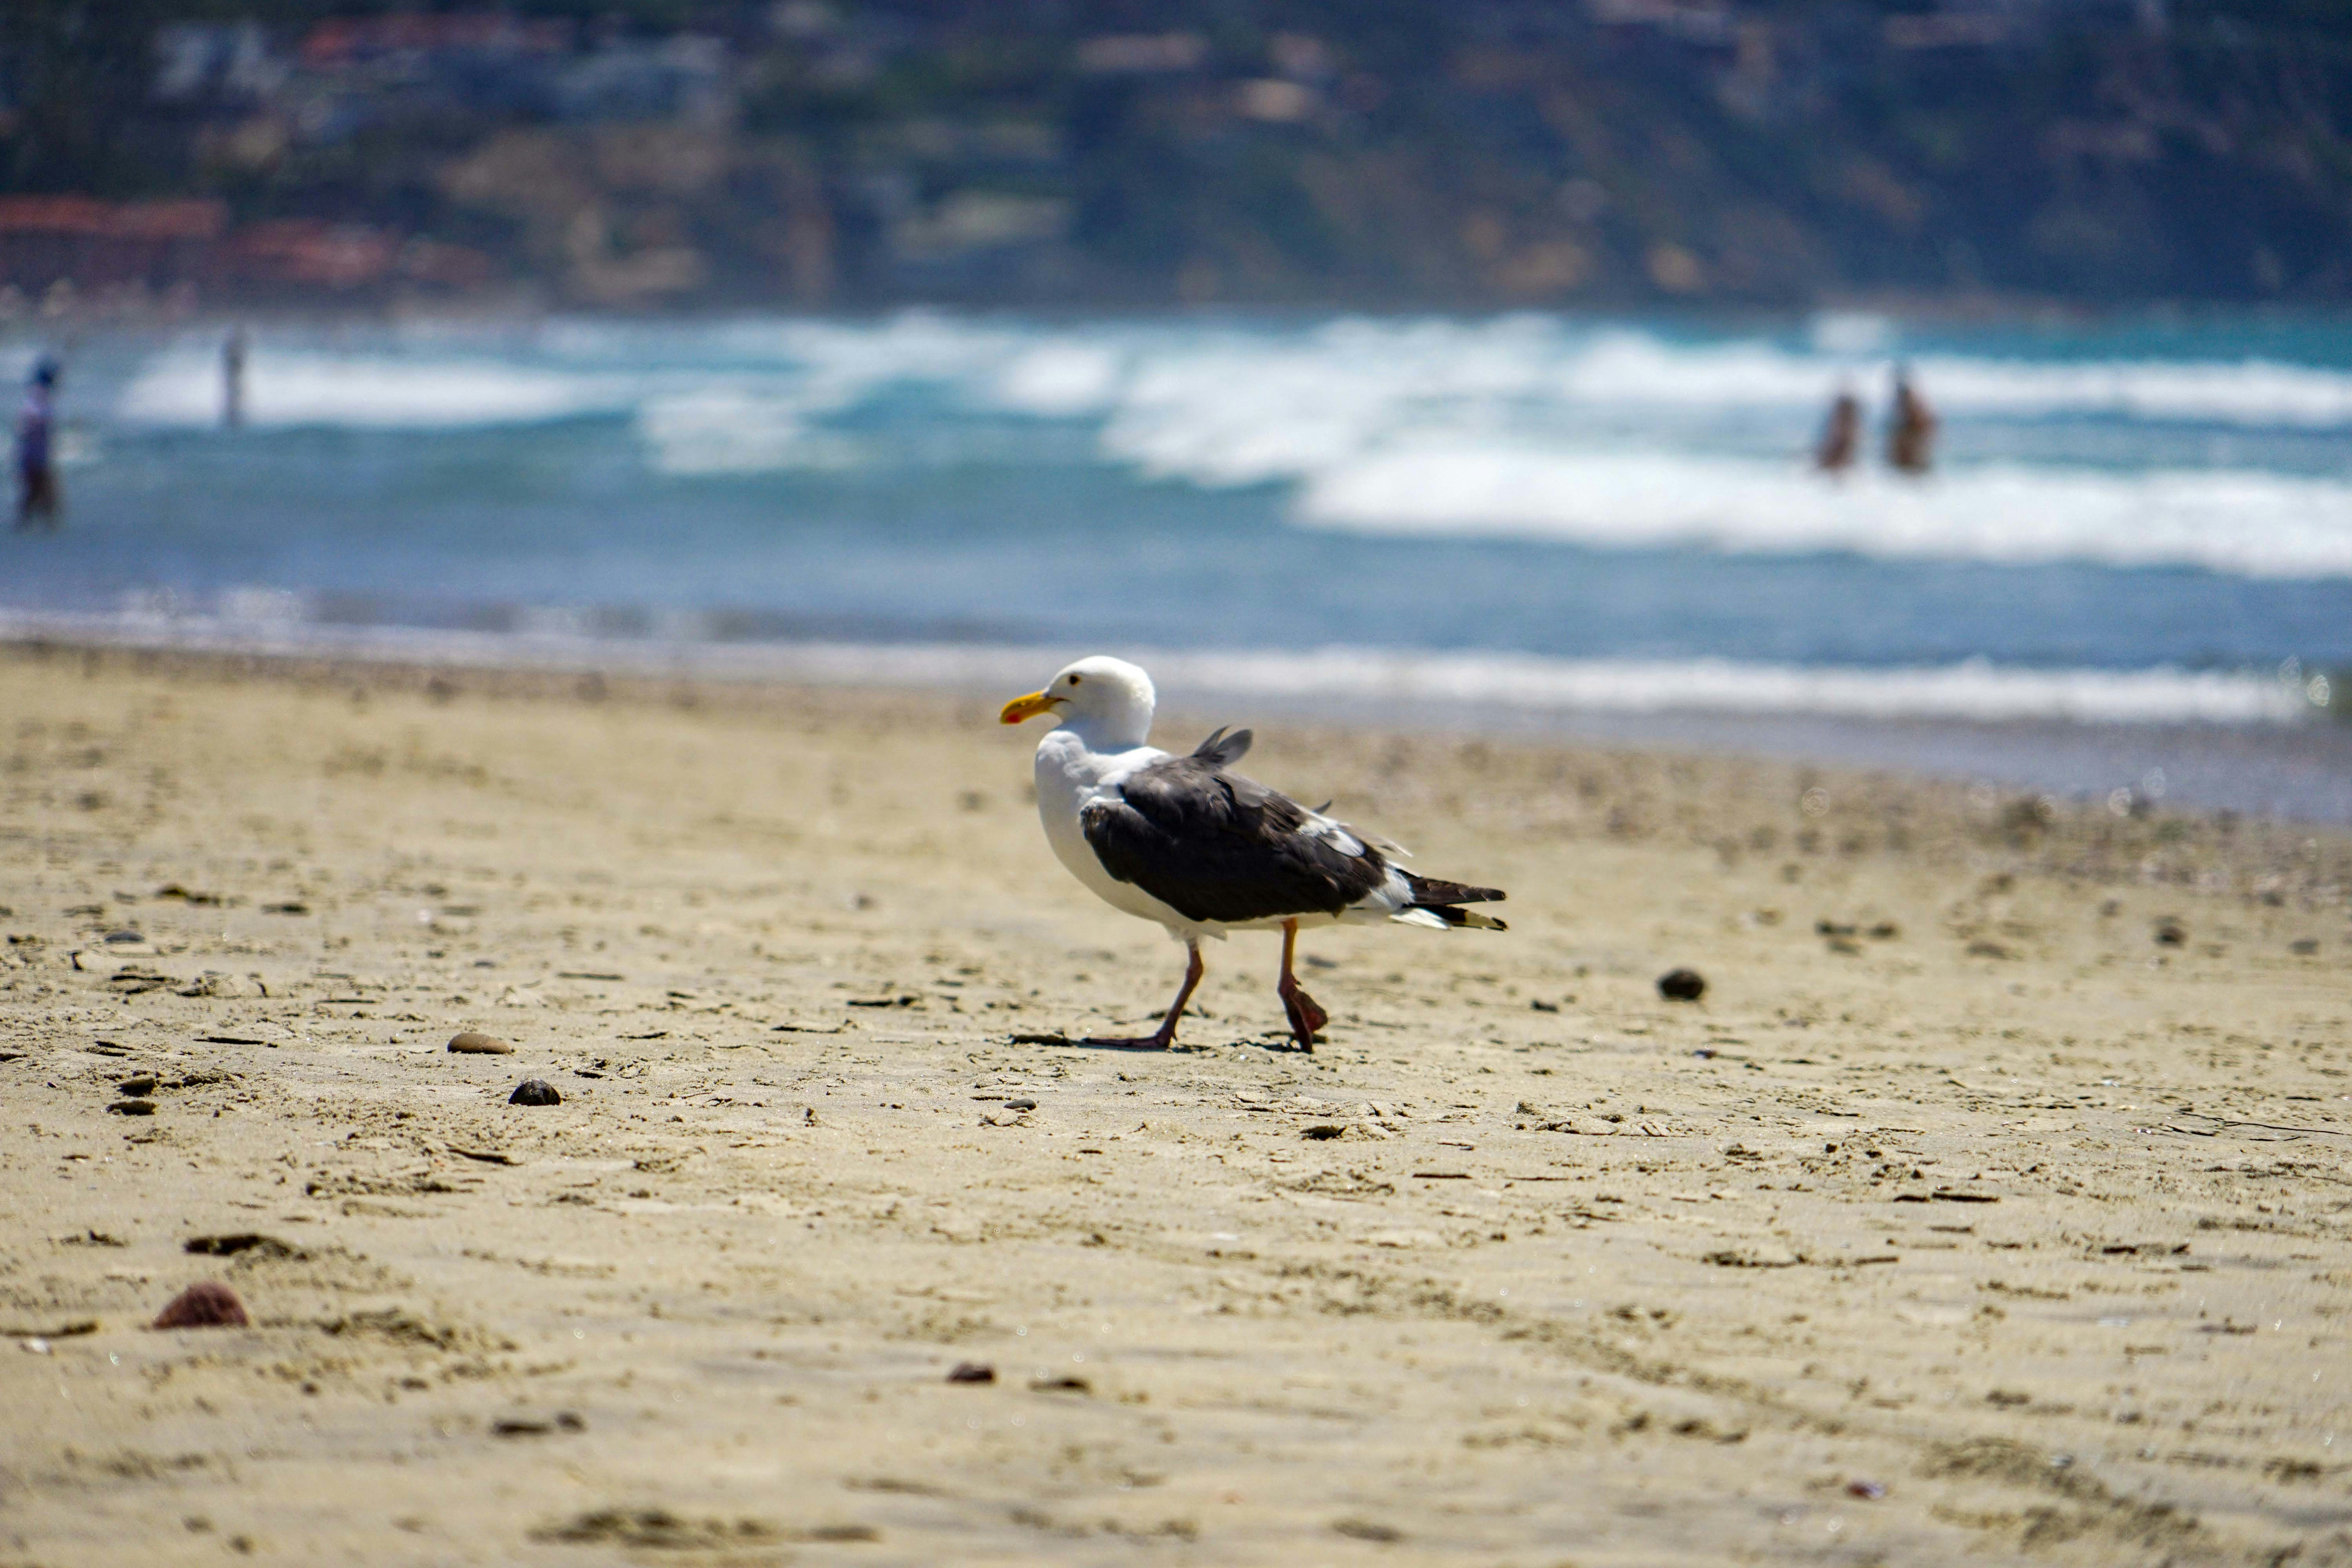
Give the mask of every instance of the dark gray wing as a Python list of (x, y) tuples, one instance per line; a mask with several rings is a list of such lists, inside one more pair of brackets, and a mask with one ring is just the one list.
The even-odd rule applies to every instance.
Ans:
[(1245, 755), (1253, 743), (1254, 732), (1246, 728), (1228, 733), (1226, 728), (1221, 727), (1195, 748), (1192, 757), (1208, 761), (1218, 771), (1229, 767)]
[(1117, 798), (1091, 803), (1081, 814), (1082, 832), (1107, 870), (1195, 921), (1237, 922), (1313, 913), (1338, 913), (1382, 885), (1389, 864), (1357, 836), (1309, 832), (1310, 817), (1296, 802), (1257, 783), (1223, 771), (1223, 762), (1247, 747), (1248, 731), (1226, 738), (1221, 730), (1191, 756), (1163, 758), (1127, 778)]

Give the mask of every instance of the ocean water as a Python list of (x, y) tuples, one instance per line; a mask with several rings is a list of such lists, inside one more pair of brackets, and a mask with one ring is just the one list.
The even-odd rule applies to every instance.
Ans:
[[(916, 312), (887, 317), (269, 327), (253, 334), (246, 428), (220, 428), (219, 331), (65, 343), (68, 529), (0, 542), (0, 626), (145, 640), (318, 647), (627, 668), (859, 671), (904, 679), (1041, 679), (1066, 651), (1146, 655), (1172, 693), (1286, 707), (1362, 708), (1771, 748), (1776, 735), (1852, 760), (1898, 760), (2089, 793), (2143, 786), (2166, 760), (2223, 804), (2352, 821), (2352, 788), (2335, 777), (2352, 663), (2352, 323), (2289, 320), (1958, 328), (1850, 316), (1737, 325), (1562, 318), (1042, 320)], [(1944, 422), (1936, 475), (1822, 480), (1803, 460), (1832, 393), (1847, 384), (1870, 405), (1874, 443), (1895, 361), (1905, 361)], [(0, 352), (0, 375), (20, 374), (36, 344)]]

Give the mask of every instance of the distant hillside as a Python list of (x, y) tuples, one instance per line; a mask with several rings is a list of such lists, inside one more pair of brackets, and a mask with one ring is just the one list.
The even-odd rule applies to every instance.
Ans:
[(543, 3), (499, 11), (114, 0), (108, 5), (21, 0), (0, 10), (0, 279), (16, 302), (523, 297), (567, 306), (869, 305), (916, 300), (1142, 307), (1178, 301), (1478, 308), (1689, 300), (1790, 305), (1863, 296), (2319, 303), (2352, 298), (2352, 28), (2319, 0), (2230, 8), (2204, 0), (1994, 0), (1943, 6), (1708, 0), (1160, 4)]

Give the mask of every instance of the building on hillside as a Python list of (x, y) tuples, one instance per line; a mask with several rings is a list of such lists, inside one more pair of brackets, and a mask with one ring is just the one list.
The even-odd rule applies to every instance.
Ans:
[(218, 243), (228, 226), (226, 204), (206, 200), (113, 203), (77, 195), (0, 196), (0, 282), (28, 295), (45, 293), (62, 281), (84, 296), (123, 286), (160, 289), (179, 282), (210, 279), (216, 266)]

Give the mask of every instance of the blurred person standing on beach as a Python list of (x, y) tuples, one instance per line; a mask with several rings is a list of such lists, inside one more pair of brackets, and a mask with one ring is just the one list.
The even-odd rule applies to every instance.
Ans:
[(223, 392), (223, 426), (232, 430), (241, 428), (245, 418), (247, 339), (244, 327), (233, 326), (224, 342), (222, 353)]
[(1841, 477), (1853, 466), (1858, 452), (1861, 431), (1861, 403), (1850, 386), (1842, 385), (1834, 399), (1814, 452), (1814, 467), (1818, 472)]
[(56, 360), (45, 354), (35, 365), (17, 426), (17, 466), (19, 491), (16, 528), (22, 531), (38, 525), (50, 531), (58, 530), (60, 501), (53, 462), (55, 411), (54, 394), (59, 373)]
[(1897, 472), (1925, 476), (1932, 468), (1934, 441), (1937, 426), (1936, 416), (1913, 385), (1907, 366), (1896, 365), (1891, 425), (1888, 436), (1887, 461)]

